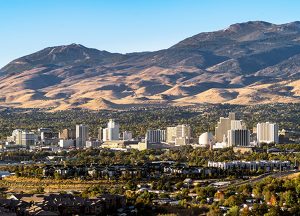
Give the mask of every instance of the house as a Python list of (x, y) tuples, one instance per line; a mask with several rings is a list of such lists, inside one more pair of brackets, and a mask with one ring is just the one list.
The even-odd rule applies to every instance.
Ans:
[[(115, 212), (119, 208), (125, 208), (126, 204), (125, 196), (119, 195), (114, 195), (106, 194), (96, 198), (88, 199), (76, 196), (69, 194), (65, 194), (53, 193), (51, 194), (47, 193), (45, 194), (13, 194), (8, 197), (9, 199), (0, 200), (0, 207), (2, 206), (11, 211), (25, 215), (48, 215), (52, 216), (61, 215), (102, 215), (108, 213)], [(23, 207), (19, 204), (27, 204), (23, 206)]]
[(105, 208), (106, 212), (112, 212), (119, 208), (125, 208), (126, 204), (126, 200), (125, 196), (121, 195), (104, 194), (99, 197), (99, 198), (103, 200), (105, 203)]
[(32, 205), (34, 206), (28, 207), (25, 211), (25, 215), (32, 216), (30, 215), (43, 216), (59, 216), (59, 214), (54, 212), (48, 211), (43, 210), (42, 208), (36, 205)]
[(26, 208), (30, 206), (30, 204), (19, 200), (13, 199), (0, 199), (0, 207), (3, 208), (2, 211), (6, 211), (3, 209), (7, 209), (9, 214), (10, 213), (23, 214)]
[(0, 207), (0, 215), (7, 216), (17, 216), (17, 214), (13, 211), (4, 207)]

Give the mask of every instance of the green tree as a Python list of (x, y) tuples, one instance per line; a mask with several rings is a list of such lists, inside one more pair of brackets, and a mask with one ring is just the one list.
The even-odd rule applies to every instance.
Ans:
[(135, 190), (136, 188), (136, 183), (134, 181), (130, 180), (126, 183), (125, 188), (128, 190)]
[(223, 215), (219, 207), (217, 206), (211, 206), (209, 212), (205, 215), (210, 216), (222, 216)]
[(239, 207), (235, 205), (236, 206), (232, 206), (228, 211), (226, 215), (231, 216), (239, 216)]
[(290, 207), (292, 207), (296, 204), (297, 200), (296, 193), (294, 191), (288, 190), (290, 191), (285, 192), (284, 197), (285, 197), (286, 205)]
[(265, 214), (263, 215), (266, 216), (276, 216), (281, 215), (283, 214), (283, 210), (282, 212), (279, 206), (273, 206), (271, 207), (270, 207), (269, 211)]

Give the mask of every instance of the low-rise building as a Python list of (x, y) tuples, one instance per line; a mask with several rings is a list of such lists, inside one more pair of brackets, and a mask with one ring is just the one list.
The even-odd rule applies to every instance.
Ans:
[(86, 142), (86, 148), (96, 148), (100, 147), (100, 141), (96, 140), (89, 140), (87, 141)]
[(66, 149), (73, 148), (75, 147), (75, 140), (70, 139), (66, 140), (62, 139), (59, 141), (59, 147)]
[(218, 162), (208, 161), (208, 167), (213, 167), (222, 169), (227, 170), (236, 170), (234, 169), (255, 171), (262, 170), (269, 171), (278, 170), (280, 171), (285, 170), (289, 170), (291, 166), (291, 165), (290, 161), (286, 161), (272, 160), (270, 161), (263, 160), (259, 161), (236, 161), (222, 162)]

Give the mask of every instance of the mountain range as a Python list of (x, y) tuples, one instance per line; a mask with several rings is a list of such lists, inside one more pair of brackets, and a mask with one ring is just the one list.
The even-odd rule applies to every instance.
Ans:
[(79, 108), (96, 110), (101, 109), (120, 109), (132, 107), (174, 105), (182, 106), (209, 103), (224, 103), (249, 105), (267, 103), (300, 103), (300, 21), (279, 25), (261, 21), (250, 21), (248, 22), (234, 24), (225, 29), (213, 32), (204, 32), (185, 39), (167, 49), (151, 52), (142, 52), (123, 54), (97, 50), (77, 44), (49, 47), (35, 53), (14, 60), (0, 69), (0, 105), (8, 107), (31, 108), (48, 108), (54, 110), (61, 110)]

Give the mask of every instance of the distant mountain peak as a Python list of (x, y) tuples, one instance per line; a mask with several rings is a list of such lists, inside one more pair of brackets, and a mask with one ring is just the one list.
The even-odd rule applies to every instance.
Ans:
[[(72, 50), (75, 51), (75, 50), (79, 51), (81, 50), (85, 50), (90, 49), (80, 44), (72, 43), (73, 44), (66, 45), (62, 45), (50, 47), (45, 48), (44, 51), (49, 52), (49, 54), (52, 54), (56, 52), (56, 53), (60, 53)], [(41, 52), (43, 51), (42, 49)]]
[(113, 59), (121, 56), (121, 54), (110, 53), (106, 51), (102, 51), (92, 48), (88, 48), (80, 44), (73, 43), (68, 45), (63, 45), (48, 47), (34, 53), (22, 57), (12, 61), (7, 65), (0, 69), (0, 73), (5, 74), (16, 73), (31, 69), (45, 65), (52, 65), (54, 68), (59, 67), (70, 66), (74, 66), (78, 65), (83, 66), (98, 64), (100, 64), (103, 62), (110, 62), (115, 60)]
[(268, 28), (275, 26), (276, 25), (268, 22), (262, 21), (247, 21), (249, 22), (238, 23), (230, 25), (229, 27), (224, 30), (230, 31), (234, 31), (234, 32), (238, 31), (249, 30), (258, 30)]

